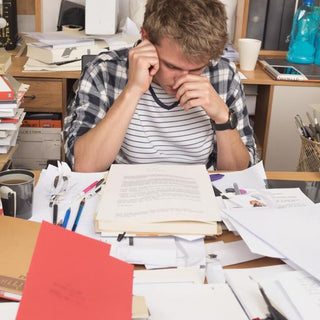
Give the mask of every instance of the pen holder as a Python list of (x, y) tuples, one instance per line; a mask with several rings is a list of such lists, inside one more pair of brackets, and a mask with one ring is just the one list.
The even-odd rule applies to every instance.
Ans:
[(301, 145), (299, 161), (297, 168), (297, 171), (301, 171), (318, 172), (320, 171), (320, 143), (312, 140), (310, 140), (302, 136), (300, 136), (301, 140)]

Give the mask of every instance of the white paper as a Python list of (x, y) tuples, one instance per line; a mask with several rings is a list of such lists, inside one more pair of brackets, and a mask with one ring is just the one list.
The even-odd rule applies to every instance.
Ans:
[(201, 165), (122, 165), (119, 164), (111, 166), (107, 183), (103, 191), (103, 195), (99, 205), (97, 219), (102, 220), (145, 222), (178, 221), (216, 221), (220, 220), (220, 215), (218, 207), (205, 166)]
[[(286, 272), (290, 272), (292, 269), (284, 264), (282, 265), (278, 265), (265, 267), (255, 268), (233, 269), (225, 269), (226, 280), (229, 284), (243, 307), (248, 315), (250, 319), (259, 318), (264, 319), (268, 313), (268, 309), (266, 304), (259, 290), (258, 282), (259, 282), (267, 278), (269, 282), (276, 278), (277, 275), (282, 274)], [(274, 301), (280, 302), (278, 299)]]
[(248, 209), (238, 209), (228, 210), (227, 214), (259, 238), (263, 240), (290, 260), (303, 270), (309, 273), (320, 281), (320, 245), (320, 235), (319, 231), (320, 227), (320, 204), (315, 204), (311, 206), (282, 209), (256, 208)]
[(134, 245), (130, 245), (129, 237), (126, 237), (119, 242), (116, 238), (106, 238), (102, 237), (101, 240), (111, 245), (110, 255), (127, 262), (133, 264), (153, 264), (159, 266), (176, 266), (176, 246), (174, 237), (136, 237), (131, 240)]
[(300, 271), (291, 271), (293, 272), (287, 273), (278, 279), (280, 285), (286, 293), (290, 300), (297, 310), (302, 319), (307, 320), (314, 320), (316, 315), (320, 315), (320, 283), (313, 278)]
[(153, 320), (181, 320), (208, 319), (231, 320), (229, 319), (248, 320), (248, 319), (230, 288), (226, 284), (208, 285), (204, 285), (182, 283), (178, 284), (163, 283), (161, 284), (134, 284), (133, 291), (134, 295), (141, 295), (145, 297), (147, 305)]
[(246, 244), (243, 240), (238, 240), (240, 241), (235, 241), (226, 243), (222, 241), (214, 242), (205, 244), (207, 255), (213, 254), (217, 254), (216, 260), (219, 261), (222, 266), (226, 266), (240, 263), (257, 259), (261, 258), (263, 256), (256, 254), (252, 253)]
[(205, 275), (204, 274), (204, 269), (196, 266), (191, 267), (182, 267), (166, 269), (150, 270), (134, 270), (134, 284), (143, 284), (164, 283), (192, 283), (203, 284)]
[(17, 302), (0, 302), (0, 310), (1, 320), (15, 320), (19, 306), (19, 303)]
[(237, 183), (240, 189), (265, 189), (265, 182), (266, 176), (262, 161), (261, 161), (255, 165), (244, 170), (231, 172), (223, 172), (224, 176), (222, 179), (217, 180), (213, 182), (213, 185), (218, 188), (222, 193), (228, 188), (233, 188), (233, 183)]
[[(78, 197), (82, 190), (83, 190), (94, 181), (99, 180), (104, 177), (105, 173), (104, 172), (92, 173), (78, 173), (72, 172), (70, 178), (70, 182), (66, 191), (64, 198), (58, 202), (58, 221), (64, 218), (66, 210), (71, 206), (71, 214), (67, 228), (71, 229), (73, 223), (78, 210), (81, 199)], [(52, 222), (53, 211), (52, 207), (49, 207), (50, 196), (54, 179), (58, 172), (58, 168), (50, 165), (47, 170), (42, 170), (37, 184), (34, 190), (33, 209), (33, 214), (30, 220), (41, 222), (42, 221)], [(96, 196), (87, 199), (76, 231), (77, 232), (93, 238), (100, 238), (100, 235), (95, 233), (94, 228), (94, 214), (95, 214), (99, 199), (99, 195), (94, 195)]]

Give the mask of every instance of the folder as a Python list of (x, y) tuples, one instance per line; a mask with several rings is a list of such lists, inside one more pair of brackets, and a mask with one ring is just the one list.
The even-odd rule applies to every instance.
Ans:
[(23, 290), (27, 274), (37, 238), (40, 228), (40, 223), (22, 219), (5, 216), (0, 216), (0, 296), (7, 299), (20, 301)]

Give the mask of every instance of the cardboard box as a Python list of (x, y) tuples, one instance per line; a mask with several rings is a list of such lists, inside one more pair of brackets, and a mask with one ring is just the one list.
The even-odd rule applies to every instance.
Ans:
[(47, 128), (25, 127), (20, 127), (19, 132), (17, 143), (17, 149), (13, 157), (12, 164), (14, 168), (22, 168), (38, 170), (41, 169), (46, 168), (48, 160), (61, 160), (61, 128)]
[(247, 105), (247, 107), (249, 115), (255, 115), (256, 101), (258, 93), (258, 89), (257, 85), (244, 85), (244, 89), (246, 97)]
[(31, 158), (33, 159), (23, 158), (13, 158), (12, 161), (12, 168), (21, 169), (37, 170), (41, 170), (47, 168), (47, 159), (37, 159)]

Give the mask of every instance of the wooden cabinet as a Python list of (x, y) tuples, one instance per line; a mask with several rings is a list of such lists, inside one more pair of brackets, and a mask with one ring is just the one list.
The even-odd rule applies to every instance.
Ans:
[(29, 112), (40, 112), (59, 113), (63, 113), (64, 107), (64, 98), (63, 100), (64, 92), (64, 83), (63, 79), (54, 79), (46, 78), (42, 79), (32, 78), (24, 78), (16, 77), (17, 80), (26, 84), (30, 85), (29, 89), (22, 105), (25, 110)]

